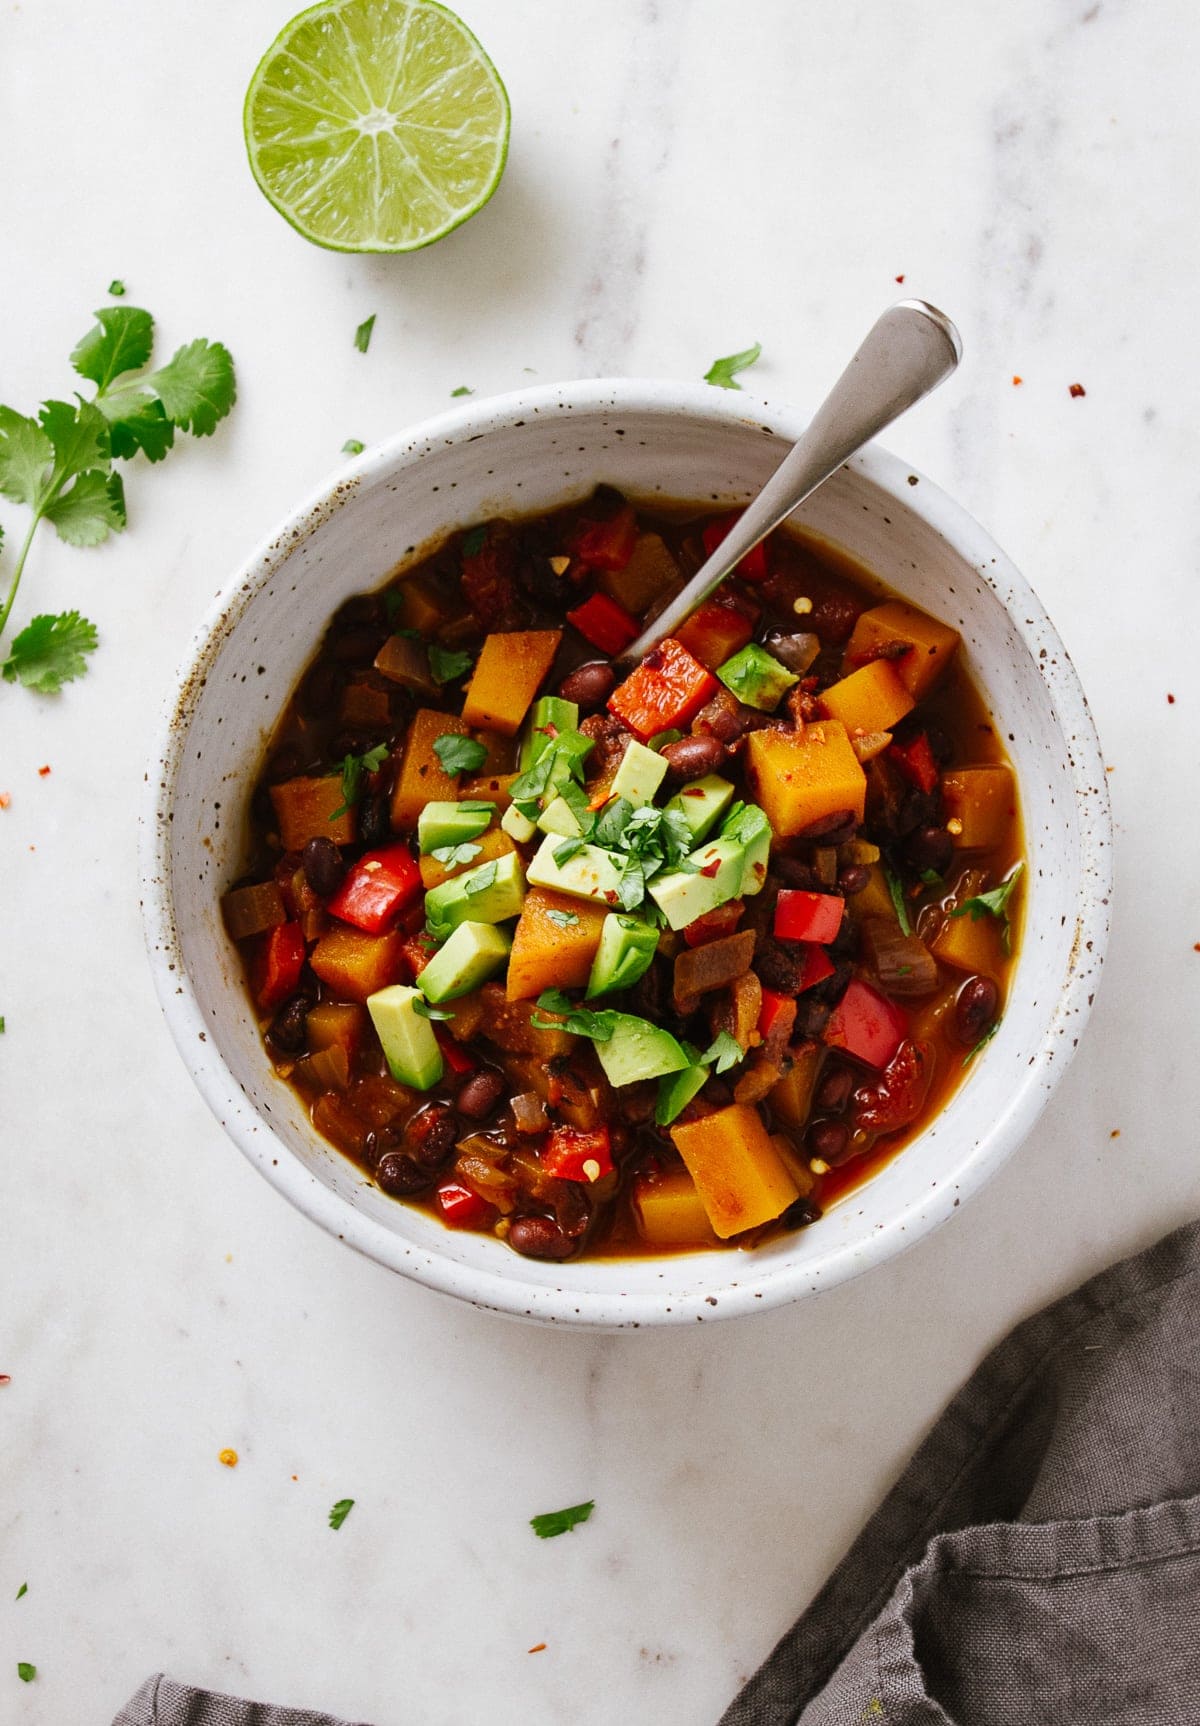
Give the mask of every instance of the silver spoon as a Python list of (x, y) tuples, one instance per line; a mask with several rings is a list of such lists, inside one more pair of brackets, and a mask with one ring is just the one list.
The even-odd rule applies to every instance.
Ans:
[(634, 664), (668, 635), (732, 572), (743, 557), (784, 520), (855, 452), (948, 377), (958, 364), (963, 347), (956, 327), (943, 312), (921, 300), (904, 300), (892, 306), (878, 319), (796, 444), (721, 543), (675, 599), (619, 658), (620, 663)]

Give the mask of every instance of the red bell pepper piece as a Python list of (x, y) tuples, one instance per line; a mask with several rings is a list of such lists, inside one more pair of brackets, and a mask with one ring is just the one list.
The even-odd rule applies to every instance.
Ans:
[[(737, 564), (735, 572), (740, 578), (749, 582), (765, 581), (770, 573), (769, 568), (766, 541), (761, 541)], [(703, 543), (707, 555), (711, 556), (731, 530), (742, 512), (735, 513), (705, 523), (702, 532)]]
[(904, 743), (893, 743), (886, 752), (888, 758), (907, 781), (924, 793), (933, 792), (940, 776), (926, 732), (920, 732)]
[(738, 899), (729, 901), (704, 914), (685, 927), (682, 932), (685, 943), (693, 949), (734, 933), (743, 913), (743, 902)]
[(622, 606), (606, 594), (596, 592), (581, 605), (567, 612), (567, 619), (590, 643), (609, 656), (617, 655), (635, 640), (640, 630), (639, 622)]
[(414, 982), (433, 956), (435, 948), (430, 939), (424, 935), (419, 933), (410, 935), (404, 942), (401, 948), (401, 959), (408, 972), (408, 981)]
[(272, 1010), (296, 990), (299, 983), (306, 955), (306, 947), (301, 924), (293, 921), (277, 925), (267, 933), (260, 956), (256, 997), (259, 1005), (265, 1010)]
[(435, 1039), (451, 1072), (458, 1076), (473, 1072), (478, 1064), (462, 1045), (458, 1043), (451, 1033), (436, 1024), (433, 1026)]
[[(794, 998), (763, 987), (762, 993), (762, 1003), (757, 1027), (760, 1037), (765, 1041), (769, 1036), (774, 1026), (783, 1019), (789, 1018), (794, 1023), (796, 1008)], [(792, 1027), (790, 1022), (786, 1028), (789, 1035)]]
[(448, 1180), (439, 1184), (435, 1192), (435, 1202), (444, 1222), (454, 1228), (478, 1229), (488, 1226), (494, 1214), (493, 1207), (472, 1190), (460, 1182)]
[(715, 678), (678, 641), (668, 637), (652, 650), (630, 676), (610, 696), (608, 706), (643, 742), (663, 731), (685, 727), (718, 688)]
[(802, 947), (802, 968), (800, 980), (797, 986), (797, 993), (801, 993), (815, 986), (833, 974), (836, 968), (822, 946), (814, 943), (805, 943)]
[(417, 865), (406, 845), (399, 844), (366, 853), (348, 872), (339, 890), (328, 903), (328, 910), (335, 917), (369, 934), (382, 934), (421, 891), (421, 876)]
[(541, 1153), (541, 1162), (547, 1173), (559, 1179), (593, 1184), (614, 1171), (608, 1127), (601, 1126), (592, 1131), (560, 1126), (552, 1131)]
[(584, 521), (580, 523), (572, 543), (575, 556), (590, 569), (612, 572), (623, 570), (631, 559), (638, 536), (636, 516), (632, 505), (627, 504), (613, 516), (601, 522)]
[(677, 638), (700, 663), (714, 671), (749, 642), (753, 633), (753, 619), (734, 606), (718, 600), (705, 602), (679, 628)]
[(874, 1068), (882, 1069), (888, 1066), (908, 1034), (908, 1018), (902, 1008), (862, 981), (855, 979), (849, 985), (826, 1025), (824, 1039), (828, 1045), (841, 1049)]
[(835, 939), (841, 927), (845, 911), (845, 901), (837, 896), (804, 890), (784, 889), (778, 894), (773, 927), (774, 936), (783, 939), (827, 944)]

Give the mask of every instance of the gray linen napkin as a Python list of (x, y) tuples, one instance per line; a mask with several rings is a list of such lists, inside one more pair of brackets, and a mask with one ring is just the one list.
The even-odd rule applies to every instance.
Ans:
[[(994, 1726), (1193, 1726), (1200, 1722), (1200, 1226), (1197, 1222), (1104, 1273), (1017, 1328), (984, 1362), (948, 1408), (826, 1586), (725, 1713), (719, 1726)], [(192, 1690), (160, 1677), (148, 1681), (113, 1726), (343, 1726), (326, 1715), (247, 1703)]]

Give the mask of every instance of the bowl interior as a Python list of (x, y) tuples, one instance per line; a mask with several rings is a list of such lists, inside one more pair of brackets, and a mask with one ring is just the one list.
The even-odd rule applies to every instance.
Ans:
[(1084, 701), (1059, 641), (1027, 586), (977, 526), (925, 480), (875, 450), (845, 466), (800, 511), (796, 520), (861, 560), (890, 586), (959, 628), (971, 670), (1004, 737), (1019, 778), (1030, 866), (1024, 938), (1005, 1020), (972, 1075), (922, 1137), (814, 1227), (760, 1249), (554, 1266), (523, 1260), (492, 1239), (450, 1231), (382, 1194), (314, 1132), (296, 1095), (273, 1074), (244, 991), (238, 955), (223, 930), (217, 900), (237, 872), (245, 835), (242, 810), (275, 719), (335, 608), (349, 595), (377, 585), (452, 528), (491, 514), (528, 514), (563, 504), (607, 481), (635, 496), (738, 504), (760, 487), (804, 425), (799, 414), (713, 399), (715, 390), (591, 385), (470, 408), (374, 452), (255, 556), (202, 633), (163, 750), (147, 873), (152, 954), (173, 1032), (199, 1085), (225, 1127), (268, 1177), (316, 1220), (388, 1265), (482, 1304), (529, 1316), (614, 1325), (724, 1316), (828, 1286), (896, 1250), (943, 1218), (1028, 1129), (1074, 1044), (1104, 940), (1107, 824), (1105, 782)]

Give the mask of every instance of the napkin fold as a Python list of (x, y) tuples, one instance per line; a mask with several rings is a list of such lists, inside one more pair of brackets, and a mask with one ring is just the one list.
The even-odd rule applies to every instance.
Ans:
[[(1100, 1275), (1021, 1325), (989, 1355), (952, 1402), (822, 1591), (722, 1716), (720, 1726), (986, 1726), (1195, 1726), (1200, 1719), (1200, 1223), (1193, 1223)], [(349, 1726), (324, 1714), (268, 1706), (197, 1691), (159, 1675), (144, 1685), (113, 1726)]]

